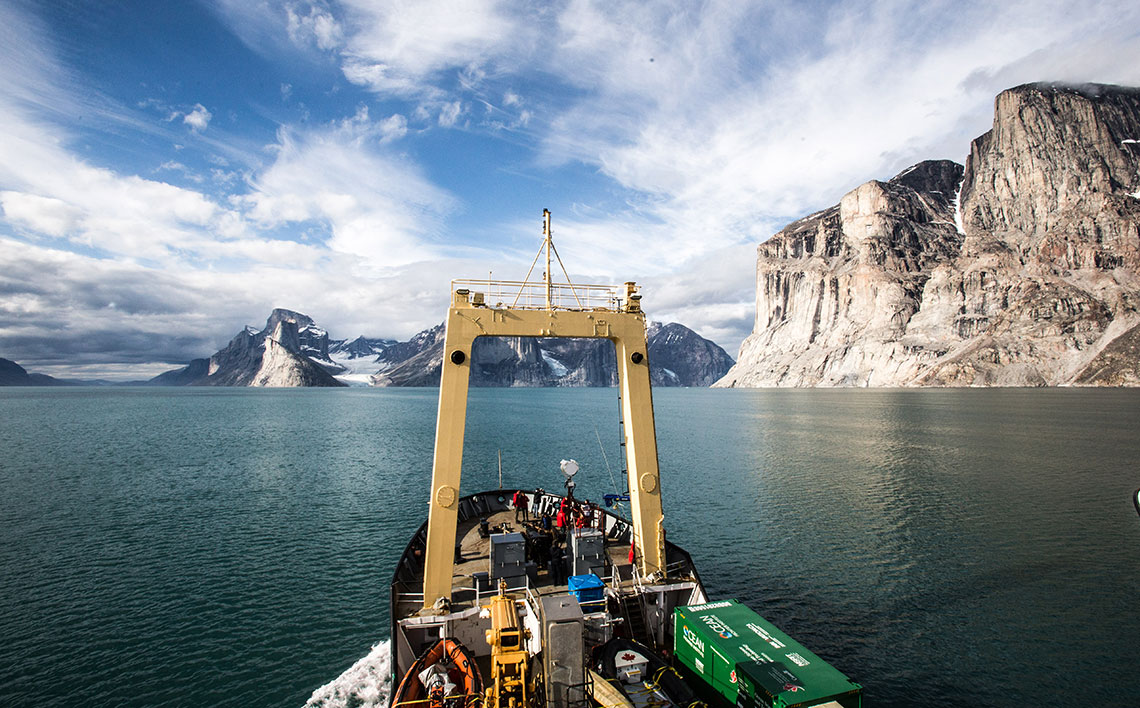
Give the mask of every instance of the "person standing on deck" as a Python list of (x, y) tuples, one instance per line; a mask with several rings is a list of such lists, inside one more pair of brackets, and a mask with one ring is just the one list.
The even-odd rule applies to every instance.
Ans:
[(586, 501), (582, 514), (583, 522), (580, 527), (587, 528), (594, 528), (595, 516), (595, 506), (591, 501)]
[(557, 528), (561, 529), (566, 527), (569, 521), (567, 512), (569, 505), (565, 497), (561, 502), (556, 517), (556, 522), (555, 524)]
[(553, 583), (557, 585), (563, 583), (567, 579), (566, 566), (567, 557), (565, 548), (562, 544), (558, 544), (553, 551), (550, 564), (550, 571), (553, 578)]
[(515, 492), (512, 502), (515, 508), (515, 517), (516, 523), (520, 522), (520, 512), (522, 517), (521, 521), (525, 522), (529, 522), (529, 498), (521, 489)]

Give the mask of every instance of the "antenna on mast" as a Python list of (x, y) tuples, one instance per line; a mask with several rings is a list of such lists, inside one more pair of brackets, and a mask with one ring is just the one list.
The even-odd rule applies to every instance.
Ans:
[(579, 309), (583, 307), (582, 303), (565, 267), (552, 241), (551, 214), (548, 209), (543, 209), (543, 229), (544, 241), (523, 280), (522, 286), (510, 308), (513, 308), (517, 305), (525, 287), (529, 284), (529, 279), (534, 268), (545, 249), (546, 259), (546, 267), (543, 283), (545, 287), (545, 308), (549, 311), (553, 311), (554, 307), (551, 259), (551, 252), (557, 260), (566, 278), (566, 284)]
[(552, 289), (551, 266), (552, 232), (551, 234), (551, 214), (549, 210), (544, 208), (543, 213), (543, 217), (544, 221), (543, 225), (544, 243), (546, 254), (545, 286), (546, 298), (546, 310), (552, 310)]

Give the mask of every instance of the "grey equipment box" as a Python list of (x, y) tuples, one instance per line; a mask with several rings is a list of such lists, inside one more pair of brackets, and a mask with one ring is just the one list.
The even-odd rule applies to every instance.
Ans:
[(511, 533), (494, 534), (490, 535), (490, 565), (489, 574), (491, 579), (510, 578), (526, 575), (526, 544), (523, 534), (515, 532)]
[(604, 534), (598, 529), (576, 529), (571, 532), (570, 538), (571, 546), (570, 553), (572, 565), (570, 575), (582, 575), (592, 573), (601, 577), (604, 573), (605, 566), (604, 557)]
[(566, 708), (584, 704), (586, 697), (584, 692), (585, 670), (583, 658), (585, 653), (583, 634), (584, 617), (576, 597), (567, 594), (541, 597), (542, 617), (544, 680), (547, 705), (553, 708)]

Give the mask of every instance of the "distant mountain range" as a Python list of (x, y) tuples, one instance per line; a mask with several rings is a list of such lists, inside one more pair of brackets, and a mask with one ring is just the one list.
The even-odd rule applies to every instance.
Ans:
[[(606, 340), (549, 338), (512, 338), (478, 338), (471, 349), (471, 386), (616, 386), (616, 356), (613, 344)], [(709, 386), (728, 371), (734, 362), (722, 348), (680, 324), (650, 323), (647, 334), (651, 382), (656, 386)], [(443, 350), (444, 329), (442, 324), (417, 334), (400, 354), (406, 357), (399, 361), (390, 351), (383, 360), (388, 365), (373, 378), (373, 384), (381, 386), (434, 386), (439, 385)]]
[[(247, 327), (212, 357), (192, 360), (187, 366), (161, 374), (147, 383), (151, 385), (184, 386), (341, 386), (348, 385), (405, 386), (435, 386), (439, 384), (444, 331), (442, 324), (420, 332), (406, 342), (360, 337), (350, 340), (334, 340), (307, 315), (284, 309), (274, 309), (262, 330)], [(479, 338), (471, 351), (471, 386), (608, 386), (616, 384), (616, 361), (613, 344), (605, 340), (513, 338)], [(708, 386), (727, 372), (734, 362), (722, 348), (680, 324), (650, 324), (648, 351), (652, 384), (659, 386)]]
[(76, 385), (76, 382), (57, 379), (48, 375), (36, 373), (30, 373), (17, 363), (0, 357), (0, 386), (55, 386)]

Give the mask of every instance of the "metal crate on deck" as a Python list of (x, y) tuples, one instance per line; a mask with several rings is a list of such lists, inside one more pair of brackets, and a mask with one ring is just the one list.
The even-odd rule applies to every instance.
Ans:
[(592, 573), (599, 575), (604, 574), (605, 564), (604, 535), (600, 530), (590, 528), (574, 529), (570, 534), (571, 570), (571, 575), (580, 575)]
[(526, 544), (524, 536), (520, 533), (510, 533), (494, 534), (490, 535), (490, 565), (489, 574), (491, 579), (508, 578), (515, 578), (526, 574)]

